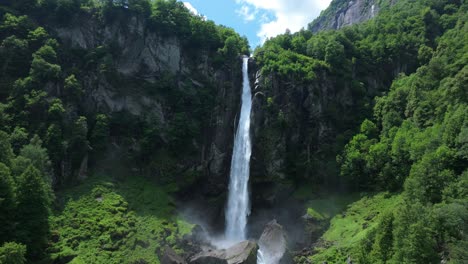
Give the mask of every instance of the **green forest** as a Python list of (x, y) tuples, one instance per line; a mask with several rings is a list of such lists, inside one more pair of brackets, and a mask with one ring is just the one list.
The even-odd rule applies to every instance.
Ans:
[[(251, 54), (260, 92), (255, 90), (250, 192), (259, 193), (253, 200), (252, 211), (262, 207), (268, 194), (291, 190), (288, 200), (296, 203), (307, 217), (303, 232), (311, 242), (287, 246), (294, 263), (441, 263), (468, 264), (468, 3), (464, 0), (379, 0), (380, 12), (374, 19), (335, 30), (312, 32), (313, 22), (297, 33), (286, 32), (269, 40), (252, 51), (246, 38), (233, 30), (191, 12), (180, 2), (172, 0), (7, 0), (0, 3), (0, 263), (11, 264), (34, 263), (162, 263), (162, 252), (168, 247), (187, 259), (195, 246), (189, 241), (200, 227), (180, 212), (186, 202), (201, 199), (215, 211), (207, 221), (216, 222), (214, 229), (223, 224), (230, 158), (217, 152), (232, 152), (233, 124), (237, 119), (240, 92), (242, 55)], [(320, 16), (333, 16), (347, 1), (335, 0)], [(128, 43), (143, 50), (137, 55)], [(150, 62), (148, 53), (158, 59)]]

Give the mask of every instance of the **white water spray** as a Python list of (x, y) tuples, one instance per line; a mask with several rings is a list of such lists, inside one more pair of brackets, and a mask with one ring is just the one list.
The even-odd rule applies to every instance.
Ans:
[(250, 206), (248, 189), (248, 185), (250, 169), (251, 145), (250, 132), (250, 117), (252, 105), (251, 91), (248, 73), (248, 57), (243, 58), (243, 81), (242, 102), (239, 122), (235, 138), (231, 165), (228, 202), (226, 212), (226, 224), (225, 239), (232, 242), (238, 242), (246, 239), (246, 228), (248, 215), (250, 214)]

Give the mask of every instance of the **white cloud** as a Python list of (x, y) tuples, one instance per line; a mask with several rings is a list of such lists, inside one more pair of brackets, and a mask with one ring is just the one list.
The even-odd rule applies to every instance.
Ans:
[(258, 12), (258, 10), (256, 10), (247, 5), (242, 5), (241, 8), (236, 10), (236, 13), (242, 17), (246, 22), (252, 21), (254, 20), (256, 15)]
[(191, 12), (195, 15), (199, 15), (199, 14), (198, 10), (194, 7), (193, 7), (191, 3), (187, 2), (183, 2), (184, 6)]
[(208, 19), (207, 16), (203, 15), (201, 15), (195, 7), (189, 2), (183, 2), (184, 6), (193, 14), (197, 16), (201, 16), (202, 19), (206, 21)]
[(249, 5), (255, 9), (253, 14), (256, 15), (259, 10), (267, 11), (273, 13), (275, 18), (272, 20), (264, 21), (265, 17), (263, 15), (260, 19), (261, 23), (261, 27), (257, 34), (262, 43), (268, 38), (284, 33), (288, 28), (292, 32), (298, 31), (305, 26), (320, 14), (320, 12), (328, 6), (331, 0), (234, 0), (239, 4), (245, 6)]

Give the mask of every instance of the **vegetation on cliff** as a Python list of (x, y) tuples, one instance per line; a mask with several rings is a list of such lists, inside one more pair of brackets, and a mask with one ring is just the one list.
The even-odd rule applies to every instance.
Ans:
[[(7, 1), (0, 3), (0, 244), (0, 263), (46, 262), (103, 263), (110, 259), (116, 263), (158, 263), (157, 249), (165, 245), (174, 246), (177, 239), (191, 229), (174, 217), (174, 206), (168, 193), (193, 183), (199, 173), (191, 165), (179, 166), (178, 159), (194, 160), (198, 158), (197, 140), (203, 142), (205, 130), (212, 126), (213, 120), (208, 117), (215, 106), (217, 87), (204, 71), (212, 69), (228, 69), (236, 65), (238, 56), (249, 53), (248, 41), (230, 29), (191, 13), (181, 2), (160, 0), (154, 1), (31, 0)], [(143, 25), (142, 35), (155, 34), (160, 42), (170, 40), (182, 51), (192, 70), (190, 78), (171, 72), (163, 63), (154, 79), (147, 79), (145, 65), (140, 65), (139, 75), (128, 76), (118, 70), (123, 48), (114, 40), (84, 47), (73, 46), (60, 37), (60, 30), (72, 31), (72, 27), (91, 20), (95, 27), (118, 25), (122, 32), (129, 32), (129, 23), (133, 18)], [(103, 83), (121, 94), (137, 92), (148, 101), (157, 99), (166, 114), (163, 125), (160, 118), (150, 114), (138, 115), (94, 105), (90, 98)], [(82, 191), (77, 198), (77, 190), (67, 187), (81, 182), (91, 174), (87, 167), (96, 168), (102, 160), (125, 163), (128, 167), (140, 172), (141, 177), (120, 180), (124, 186), (117, 183), (98, 183), (96, 179), (77, 188)], [(161, 175), (151, 182), (145, 181), (143, 175)], [(165, 186), (165, 190), (153, 187), (156, 183)], [(202, 61), (206, 67), (199, 67), (196, 61)], [(115, 175), (107, 181), (115, 180)]]
[[(228, 107), (216, 94), (236, 93), (227, 82), (240, 70), (238, 55), (250, 53), (247, 41), (232, 30), (189, 12), (182, 3), (174, 0), (41, 0), (8, 0), (0, 3), (0, 263), (158, 263), (162, 247), (169, 246), (182, 254), (181, 241), (194, 227), (177, 216), (174, 194), (192, 195), (194, 186), (200, 187), (200, 193), (218, 202), (224, 198), (218, 182), (207, 176), (206, 189), (196, 184), (201, 174), (208, 174), (227, 165), (219, 161), (228, 157), (217, 148), (212, 130), (224, 122), (230, 122)], [(320, 239), (295, 258), (298, 263), (320, 262), (343, 263), (349, 258), (358, 263), (461, 263), (468, 261), (468, 169), (468, 4), (461, 0), (381, 1), (379, 16), (367, 22), (334, 31), (286, 33), (268, 41), (254, 52), (260, 73), (254, 103), (253, 179), (257, 185), (273, 186), (274, 193), (290, 185), (297, 201), (305, 201), (305, 220), (320, 223), (307, 229)], [(174, 49), (183, 50), (177, 62), (135, 65), (136, 71), (128, 74), (119, 39), (96, 40), (91, 46), (78, 25), (87, 22), (99, 27), (118, 28), (119, 33), (132, 35), (135, 30), (142, 37), (150, 36), (169, 53)], [(119, 107), (115, 94), (141, 97), (141, 101), (156, 110), (152, 112), (136, 107), (138, 115)], [(334, 0), (324, 16), (332, 14), (346, 3)], [(77, 34), (71, 37), (82, 45), (74, 45), (63, 36), (63, 32)], [(92, 96), (109, 101), (112, 107), (103, 107)], [(206, 159), (207, 148), (218, 156)], [(320, 198), (311, 192), (322, 188)], [(230, 126), (225, 126), (218, 134), (226, 133)]]
[[(332, 116), (333, 145), (316, 143), (319, 162), (311, 162), (301, 139), (298, 148), (290, 147), (293, 162), (285, 172), (324, 183), (333, 173), (331, 169), (324, 177), (317, 173), (318, 168), (338, 154), (336, 159), (341, 177), (337, 179), (349, 190), (368, 193), (364, 199), (352, 204), (344, 213), (334, 216), (330, 226), (309, 258), (314, 262), (344, 263), (348, 257), (359, 263), (437, 263), (442, 260), (451, 263), (462, 263), (466, 261), (468, 208), (467, 173), (468, 84), (467, 80), (468, 50), (467, 4), (463, 1), (397, 1), (394, 6), (381, 10), (379, 16), (368, 22), (339, 30), (323, 32), (313, 35), (306, 31), (293, 34), (286, 33), (267, 42), (255, 52), (263, 72), (266, 97), (271, 96), (272, 119), (281, 117), (294, 125), (300, 113), (287, 111), (290, 105), (283, 104), (270, 82), (279, 82), (285, 87), (317, 86), (318, 83), (333, 79), (333, 88), (350, 90), (353, 105), (329, 105), (321, 114), (324, 118), (317, 121), (327, 124)], [(320, 221), (321, 215), (316, 213), (315, 206), (310, 204), (310, 216)], [(307, 140), (318, 141), (314, 134), (300, 135)], [(347, 129), (356, 127), (354, 137)], [(377, 88), (371, 80), (380, 80)], [(350, 139), (346, 145), (339, 138)], [(299, 262), (308, 263), (306, 259), (297, 258)], [(391, 192), (373, 196), (377, 192)], [(330, 153), (323, 158), (322, 152)], [(296, 182), (303, 184), (304, 178)], [(314, 69), (314, 75), (308, 68)]]

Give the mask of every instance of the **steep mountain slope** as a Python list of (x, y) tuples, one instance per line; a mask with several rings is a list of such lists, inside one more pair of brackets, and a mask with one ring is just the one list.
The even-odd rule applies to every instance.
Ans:
[[(191, 220), (202, 219), (208, 229), (221, 230), (232, 147), (241, 91), (241, 55), (249, 53), (247, 41), (232, 30), (190, 13), (181, 3), (174, 0), (95, 1), (91, 0), (7, 0), (0, 7), (0, 263), (158, 263), (166, 245), (186, 259), (199, 248), (195, 242), (204, 231), (180, 218), (181, 211)], [(467, 1), (455, 0), (343, 1), (337, 0), (306, 30), (273, 38), (257, 49), (249, 67), (253, 87), (251, 184), (252, 214), (249, 219), (249, 236), (257, 237), (266, 222), (275, 217), (288, 233), (296, 263), (345, 263), (466, 263), (468, 206), (467, 179), (467, 119), (468, 9)]]
[[(466, 229), (467, 213), (466, 173), (468, 161), (466, 155), (466, 108), (468, 99), (466, 78), (467, 56), (467, 4), (461, 1), (397, 1), (393, 6), (381, 9), (379, 15), (367, 22), (338, 30), (312, 34), (308, 31), (282, 35), (269, 41), (255, 52), (259, 70), (256, 91), (254, 156), (257, 164), (253, 177), (261, 185), (273, 186), (268, 189), (255, 188), (266, 196), (271, 194), (271, 189), (279, 190), (292, 185), (298, 190), (295, 195), (309, 200), (307, 213), (303, 218), (312, 238), (317, 236), (327, 219), (333, 218), (327, 232), (307, 250), (298, 252), (297, 263), (322, 262), (342, 263), (349, 259), (361, 263), (462, 263), (466, 261)], [(328, 203), (330, 194), (323, 191), (328, 185), (328, 190), (336, 189), (361, 192), (362, 199), (341, 213), (333, 212), (324, 217), (320, 212), (329, 212), (311, 201), (322, 200)], [(271, 206), (278, 206), (285, 196), (278, 196)], [(303, 189), (307, 181), (312, 187)], [(391, 192), (374, 195), (382, 190)]]
[[(154, 184), (165, 187), (156, 197), (165, 197), (169, 192), (183, 200), (211, 199), (210, 214), (204, 215), (207, 222), (221, 218), (228, 175), (236, 114), (238, 112), (242, 81), (240, 54), (249, 54), (248, 41), (230, 29), (190, 13), (180, 1), (39, 1), (4, 1), (0, 6), (0, 123), (2, 182), (11, 193), (12, 210), (20, 212), (1, 219), (3, 228), (0, 243), (14, 241), (27, 245), (27, 261), (51, 258), (58, 262), (68, 261), (78, 254), (84, 253), (78, 249), (101, 243), (100, 257), (118, 250), (115, 263), (125, 257), (126, 243), (135, 237), (126, 221), (122, 225), (123, 233), (107, 241), (86, 237), (75, 238), (61, 232), (76, 225), (57, 216), (52, 227), (61, 236), (53, 236), (54, 242), (60, 245), (45, 251), (48, 246), (50, 228), (48, 216), (53, 205), (55, 215), (74, 214), (78, 221), (85, 221), (87, 213), (78, 212), (80, 206), (60, 202), (72, 191), (59, 192), (56, 200), (51, 189), (58, 191), (82, 182), (92, 175), (113, 175), (112, 180), (119, 182), (134, 174), (135, 179), (147, 178)], [(137, 209), (119, 205), (127, 201), (114, 195), (119, 188), (107, 188), (103, 206), (86, 198), (77, 201), (85, 210), (94, 211), (89, 206), (94, 205), (104, 210), (122, 210), (123, 218), (132, 218), (130, 211)], [(167, 213), (156, 215), (155, 224), (173, 226), (168, 232), (174, 232), (171, 246), (179, 234), (172, 199), (167, 199)], [(102, 225), (107, 228), (112, 215), (103, 214)], [(92, 256), (88, 254), (76, 260), (92, 263)], [(32, 191), (35, 198), (28, 197), (25, 187)], [(41, 211), (34, 213), (34, 199)], [(102, 230), (102, 237), (110, 235)], [(146, 201), (151, 204), (159, 201)]]

